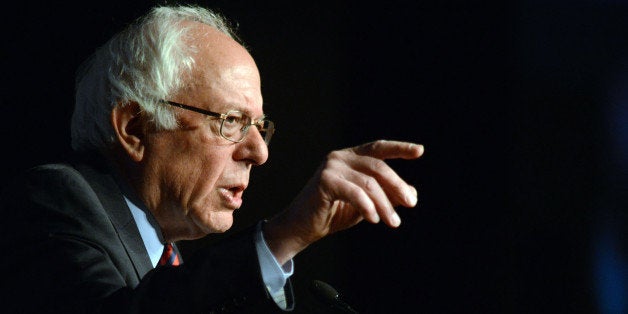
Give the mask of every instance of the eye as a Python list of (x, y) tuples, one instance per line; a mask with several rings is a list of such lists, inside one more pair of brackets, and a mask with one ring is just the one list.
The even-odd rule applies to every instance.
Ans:
[(247, 124), (249, 117), (237, 111), (233, 111), (228, 113), (226, 117), (224, 118), (223, 127), (229, 130), (239, 130), (245, 127)]
[(236, 116), (232, 115), (230, 115), (225, 118), (225, 123), (228, 124), (237, 124), (239, 122), (240, 118)]

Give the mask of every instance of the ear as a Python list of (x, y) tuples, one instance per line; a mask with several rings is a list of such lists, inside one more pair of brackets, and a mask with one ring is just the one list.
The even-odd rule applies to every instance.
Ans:
[(125, 104), (119, 103), (113, 108), (111, 115), (111, 121), (114, 131), (122, 149), (128, 154), (133, 161), (138, 162), (142, 160), (145, 147), (145, 135), (144, 120), (142, 117), (140, 108), (138, 102), (129, 102)]

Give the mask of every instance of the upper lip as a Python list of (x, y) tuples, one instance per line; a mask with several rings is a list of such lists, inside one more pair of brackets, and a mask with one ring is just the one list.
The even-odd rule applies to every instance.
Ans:
[(243, 182), (244, 183), (239, 183), (229, 184), (223, 187), (226, 189), (231, 191), (235, 193), (244, 191), (247, 187), (248, 184)]

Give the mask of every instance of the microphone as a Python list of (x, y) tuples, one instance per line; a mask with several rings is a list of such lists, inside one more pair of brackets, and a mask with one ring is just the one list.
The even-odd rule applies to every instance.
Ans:
[(332, 286), (326, 283), (319, 280), (314, 280), (310, 287), (311, 292), (316, 296), (319, 301), (327, 305), (342, 311), (344, 313), (353, 313), (357, 314), (358, 312), (352, 308), (345, 302), (340, 299), (339, 294)]

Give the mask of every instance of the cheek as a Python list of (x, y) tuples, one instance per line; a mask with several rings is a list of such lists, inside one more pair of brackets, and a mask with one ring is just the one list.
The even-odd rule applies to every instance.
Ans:
[(184, 208), (197, 207), (202, 206), (211, 195), (216, 189), (221, 176), (230, 161), (232, 155), (228, 146), (221, 146), (195, 132), (193, 137), (196, 141), (181, 141), (174, 146), (178, 149), (170, 149), (171, 154), (168, 159), (164, 161), (166, 164), (165, 174), (175, 182), (165, 183), (171, 185), (174, 195), (178, 195), (179, 201)]
[[(221, 232), (230, 228), (233, 220), (231, 211), (224, 211), (218, 190), (225, 172), (229, 170), (233, 162), (233, 145), (224, 145), (220, 138), (204, 132), (191, 132), (182, 137), (161, 144), (159, 148), (162, 149), (159, 167), (161, 170), (160, 185), (166, 189), (161, 189), (162, 200), (168, 200), (175, 212), (174, 215), (186, 221), (184, 228), (194, 235)], [(163, 154), (164, 150), (169, 154)]]
[(221, 180), (228, 168), (230, 155), (224, 154), (209, 154), (206, 159), (194, 164), (195, 169), (188, 171), (192, 175), (187, 178), (181, 178), (188, 187), (188, 191), (192, 191), (187, 202), (188, 216), (193, 220), (196, 225), (207, 233), (223, 232), (230, 228), (233, 222), (232, 211), (224, 208), (219, 190), (221, 184)]
[(228, 154), (220, 154), (215, 152), (210, 154), (206, 152), (202, 157), (197, 159), (191, 158), (186, 162), (185, 166), (188, 170), (183, 173), (188, 173), (181, 178), (185, 184), (190, 185), (188, 190), (192, 191), (192, 198), (198, 202), (200, 199), (208, 197), (214, 193), (220, 184), (220, 179), (228, 166), (230, 155)]
[(224, 208), (222, 199), (218, 190), (219, 177), (200, 182), (197, 186), (197, 192), (192, 197), (192, 201), (187, 208), (190, 211), (187, 213), (189, 217), (194, 223), (204, 234), (215, 233), (221, 233), (229, 229), (233, 223), (233, 211), (228, 209)]

